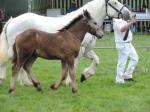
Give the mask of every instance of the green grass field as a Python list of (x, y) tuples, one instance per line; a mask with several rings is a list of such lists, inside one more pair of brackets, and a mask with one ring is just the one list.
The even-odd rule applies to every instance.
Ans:
[[(59, 78), (60, 68), (60, 61), (49, 61), (41, 59), (38, 59), (34, 65), (33, 70), (37, 75), (37, 76), (41, 82), (43, 90), (42, 92), (37, 92), (33, 86), (25, 87), (20, 86), (17, 81), (16, 92), (12, 95), (8, 95), (8, 89), (10, 78), (11, 73), (10, 64), (7, 68), (7, 78), (3, 85), (0, 88), (0, 112), (150, 112), (150, 50), (137, 48), (137, 51), (140, 59), (138, 65), (134, 74), (134, 78), (137, 82), (128, 82), (123, 85), (118, 85), (114, 83), (115, 74), (117, 59), (117, 54), (116, 49), (94, 49), (100, 58), (100, 64), (97, 68), (95, 75), (91, 77), (86, 81), (84, 83), (80, 83), (80, 75), (83, 69), (89, 65), (91, 61), (84, 58), (81, 59), (77, 72), (77, 81), (79, 88), (78, 93), (74, 94), (71, 91), (70, 87), (63, 85), (56, 91), (49, 89), (49, 85), (51, 84)], [(137, 45), (150, 46), (150, 35), (142, 35), (134, 34), (134, 45), (139, 46)], [(114, 41), (113, 34), (111, 33), (109, 34), (105, 34), (105, 37), (101, 40), (97, 40), (97, 46), (114, 46)]]

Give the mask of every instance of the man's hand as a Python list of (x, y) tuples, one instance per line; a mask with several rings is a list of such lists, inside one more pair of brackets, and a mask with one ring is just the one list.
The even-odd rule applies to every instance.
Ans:
[(136, 23), (136, 20), (134, 16), (133, 19), (132, 17), (130, 21), (132, 24)]
[(133, 18), (129, 21), (128, 21), (127, 25), (123, 26), (120, 31), (123, 32), (127, 31), (130, 27), (132, 24), (136, 23), (136, 21), (135, 17), (131, 17)]

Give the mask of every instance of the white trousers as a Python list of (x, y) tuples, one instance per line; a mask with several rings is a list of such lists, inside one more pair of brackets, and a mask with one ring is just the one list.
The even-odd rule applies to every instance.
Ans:
[[(127, 79), (132, 78), (132, 74), (138, 62), (138, 56), (135, 49), (132, 44), (133, 43), (116, 43), (116, 47), (118, 51), (118, 61), (117, 65), (116, 78), (116, 83), (124, 83), (124, 79)], [(130, 58), (129, 62), (127, 66), (127, 67), (126, 71), (125, 69), (127, 62), (128, 58)]]

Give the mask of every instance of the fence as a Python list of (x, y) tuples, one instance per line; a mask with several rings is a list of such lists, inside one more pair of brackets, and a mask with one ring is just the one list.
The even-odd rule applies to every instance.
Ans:
[[(99, 47), (101, 46), (96, 46), (95, 49), (115, 49), (115, 47), (109, 46), (110, 47), (106, 46), (108, 47), (104, 46)], [(143, 49), (147, 49), (145, 50), (150, 51), (150, 46), (135, 46), (135, 48)]]
[[(65, 14), (70, 6), (72, 1), (73, 0), (32, 0), (31, 6), (31, 8), (32, 6), (31, 11), (37, 13), (46, 14), (46, 10), (49, 9), (61, 9), (63, 15), (64, 14)], [(76, 0), (77, 6), (77, 7), (81, 7), (83, 4), (83, 0)]]

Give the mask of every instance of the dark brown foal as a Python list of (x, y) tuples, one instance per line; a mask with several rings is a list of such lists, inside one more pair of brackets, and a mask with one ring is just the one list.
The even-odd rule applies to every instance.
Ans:
[(51, 85), (51, 89), (56, 89), (60, 86), (62, 82), (66, 77), (68, 71), (71, 78), (72, 82), (71, 81), (72, 92), (76, 92), (78, 88), (76, 83), (75, 74), (74, 61), (75, 59), (78, 55), (80, 47), (80, 43), (81, 43), (86, 33), (88, 32), (98, 37), (102, 37), (103, 33), (101, 29), (91, 17), (89, 13), (86, 11), (84, 11), (83, 15), (80, 15), (76, 18), (68, 25), (56, 33), (48, 33), (32, 29), (25, 31), (16, 37), (16, 39), (14, 47), (14, 53), (15, 53), (13, 62), (14, 64), (12, 68), (12, 78), (10, 84), (9, 93), (13, 92), (15, 89), (16, 76), (21, 67), (23, 67), (30, 76), (34, 85), (35, 86), (37, 90), (41, 90), (40, 82), (38, 80), (34, 75), (32, 72), (32, 65), (38, 57), (44, 58), (47, 59), (56, 59), (61, 60), (61, 64), (62, 68), (61, 77), (58, 81)]

